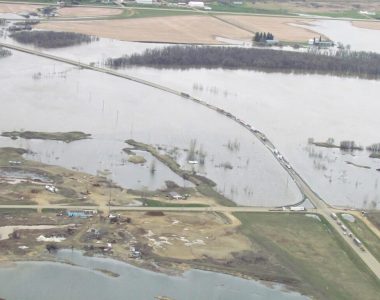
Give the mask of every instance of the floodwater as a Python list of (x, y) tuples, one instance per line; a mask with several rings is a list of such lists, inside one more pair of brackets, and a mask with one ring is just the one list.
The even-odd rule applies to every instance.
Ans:
[[(378, 132), (380, 121), (377, 115), (380, 110), (378, 95), (380, 88), (380, 81), (317, 75), (271, 74), (252, 71), (212, 70), (161, 70), (149, 68), (134, 68), (123, 71), (135, 76), (160, 83), (185, 92), (228, 111), (265, 133), (268, 137), (288, 159), (292, 165), (311, 186), (318, 193), (328, 202), (335, 205), (346, 205), (354, 207), (372, 207), (380, 204), (380, 172), (376, 171), (380, 166), (380, 160), (371, 158), (367, 151), (344, 152), (338, 149), (319, 148), (308, 144), (308, 138), (312, 137), (316, 141), (325, 141), (330, 137), (334, 138), (337, 144), (343, 140), (353, 140), (364, 147), (380, 141)], [(360, 165), (369, 166), (370, 170), (347, 164), (347, 161)]]
[[(66, 168), (107, 177), (110, 180), (116, 182), (133, 189), (146, 189), (155, 190), (165, 187), (165, 181), (172, 181), (181, 186), (190, 187), (195, 186), (190, 182), (185, 180), (173, 172), (166, 166), (147, 152), (139, 151), (133, 151), (137, 154), (144, 157), (146, 162), (142, 164), (135, 164), (128, 161), (129, 155), (121, 150), (129, 146), (122, 140), (118, 140), (110, 138), (104, 138), (95, 136), (93, 139), (76, 141), (69, 144), (58, 141), (31, 140), (19, 139), (16, 142), (0, 136), (0, 145), (17, 147), (32, 150), (23, 157), (52, 165), (59, 165)], [(152, 163), (156, 172), (151, 173)]]
[[(184, 167), (188, 168), (184, 149), (189, 149), (192, 140), (196, 142), (196, 150), (206, 154), (205, 165), (195, 165), (195, 171), (217, 182), (217, 189), (239, 204), (274, 206), (298, 202), (301, 198), (299, 191), (287, 173), (278, 164), (273, 157), (247, 130), (216, 113), (180, 97), (126, 80), (87, 70), (81, 70), (75, 67), (13, 51), (13, 56), (0, 60), (0, 68), (10, 71), (0, 75), (0, 83), (2, 87), (1, 103), (6, 109), (0, 110), (0, 128), (5, 131), (17, 130), (62, 131), (80, 130), (93, 135), (93, 139), (75, 142), (68, 144), (59, 142), (0, 139), (0, 146), (24, 146), (37, 154), (35, 158), (44, 162), (53, 163), (95, 174), (97, 170), (110, 170), (112, 174), (110, 178), (115, 182), (125, 187), (146, 187), (150, 190), (162, 185), (166, 179), (172, 180), (181, 186), (187, 183), (168, 170), (154, 173), (158, 178), (153, 185), (149, 166), (140, 174), (134, 171), (140, 166), (122, 165), (128, 156), (120, 151), (127, 146), (123, 141), (130, 138), (146, 143), (157, 145), (170, 151), (176, 150)], [(232, 169), (219, 167), (227, 163), (231, 165)], [(228, 143), (236, 145), (234, 149), (227, 148)]]
[[(136, 299), (153, 300), (160, 296), (164, 296), (179, 300), (194, 299), (202, 300), (207, 299), (216, 299), (220, 300), (235, 299), (243, 300), (247, 299), (268, 300), (299, 300), (308, 298), (297, 293), (284, 291), (278, 284), (271, 288), (259, 282), (239, 278), (223, 274), (196, 270), (187, 271), (181, 276), (170, 276), (137, 268), (128, 264), (109, 259), (89, 257), (83, 257), (79, 251), (63, 250), (56, 255), (58, 260), (76, 264), (76, 266), (61, 263), (43, 262), (22, 262), (6, 267), (0, 267), (0, 296), (8, 300), (22, 299), (27, 300), (45, 300), (51, 299), (60, 300), (69, 299), (73, 300), (92, 299)], [(94, 269), (108, 270), (120, 275), (119, 277), (112, 277)]]
[[(240, 204), (257, 205), (277, 205), (297, 202), (301, 197), (294, 184), (273, 158), (255, 139), (236, 124), (200, 106), (186, 102), (175, 96), (123, 80), (106, 76), (37, 58), (28, 57), (14, 52), (14, 56), (0, 62), (0, 67), (7, 65), (14, 70), (11, 77), (3, 75), (0, 79), (8, 88), (8, 101), (15, 99), (8, 107), (22, 114), (31, 109), (35, 116), (33, 121), (5, 118), (6, 129), (17, 129), (46, 128), (46, 120), (60, 130), (82, 130), (94, 134), (95, 141), (82, 141), (68, 145), (44, 142), (38, 148), (34, 142), (29, 142), (41, 161), (54, 162), (50, 154), (44, 155), (43, 147), (46, 143), (50, 152), (60, 153), (55, 163), (93, 173), (97, 170), (112, 169), (112, 179), (123, 185), (132, 187), (145, 186), (154, 189), (165, 181), (170, 171), (154, 183), (150, 182), (148, 167), (144, 175), (128, 176), (121, 162), (126, 158), (115, 145), (112, 152), (110, 144), (121, 145), (123, 140), (131, 138), (147, 143), (155, 144), (175, 152), (178, 160), (184, 168), (195, 170), (217, 182), (217, 189)], [(380, 107), (377, 97), (380, 87), (379, 81), (375, 81), (315, 75), (272, 74), (250, 71), (210, 70), (160, 70), (148, 68), (130, 68), (119, 71), (186, 92), (232, 113), (264, 132), (312, 187), (318, 193), (331, 204), (358, 207), (373, 207), (379, 205), (379, 160), (369, 158), (367, 151), (343, 152), (338, 149), (319, 148), (306, 144), (310, 136), (316, 141), (324, 141), (331, 137), (338, 143), (342, 140), (351, 139), (364, 146), (380, 142), (377, 130), (380, 126), (377, 115)], [(162, 47), (162, 44), (150, 44), (132, 43), (101, 39), (95, 43), (73, 47), (43, 51), (77, 60), (102, 64), (106, 57), (117, 57), (123, 54), (139, 53), (147, 48)], [(332, 34), (337, 31), (342, 40), (331, 38), (347, 44), (347, 38), (353, 34), (351, 46), (355, 49), (367, 49), (366, 39), (374, 41), (369, 50), (377, 51), (378, 31), (353, 27), (349, 21), (322, 20), (315, 23), (314, 30), (321, 28)], [(197, 148), (207, 153), (205, 166), (188, 166), (186, 151), (194, 138), (197, 142)], [(75, 153), (90, 153), (83, 159), (78, 159)], [(16, 99), (12, 92), (18, 88), (22, 95)], [(228, 149), (227, 144), (238, 145), (238, 151)], [(18, 142), (0, 140), (1, 145)], [(234, 169), (222, 168), (226, 163), (231, 164)], [(24, 66), (15, 63), (20, 56)], [(371, 169), (361, 168), (349, 163), (366, 166)], [(101, 88), (93, 82), (102, 82)], [(27, 74), (20, 79), (21, 72)], [(367, 39), (359, 38), (363, 34)], [(63, 123), (67, 119), (72, 123)], [(7, 80), (12, 81), (8, 87)]]
[(350, 45), (352, 50), (361, 51), (365, 51), (376, 52), (380, 53), (380, 30), (367, 29), (358, 27), (353, 25), (351, 21), (331, 20), (318, 20), (313, 22), (309, 25), (294, 25), (301, 27), (309, 29), (315, 31), (328, 37), (333, 41), (342, 43), (345, 45)]

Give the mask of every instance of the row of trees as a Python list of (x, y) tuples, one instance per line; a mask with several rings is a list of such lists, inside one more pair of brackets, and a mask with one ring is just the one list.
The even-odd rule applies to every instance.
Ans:
[(253, 36), (253, 41), (258, 43), (260, 42), (264, 42), (268, 40), (274, 40), (274, 35), (271, 33), (256, 32), (254, 38)]
[(194, 46), (169, 46), (158, 49), (148, 49), (144, 53), (112, 59), (107, 59), (106, 64), (114, 68), (122, 68), (130, 65), (141, 66), (148, 66), (162, 68), (215, 68), (238, 69), (260, 70), (270, 72), (283, 72), (327, 74), (345, 76), (356, 76), (362, 78), (368, 78), (375, 79), (380, 78), (380, 55), (375, 53), (362, 52), (340, 51), (333, 53), (306, 53), (287, 51), (281, 51), (269, 49), (226, 47)]
[(70, 46), (77, 45), (84, 43), (90, 43), (99, 39), (89, 35), (67, 32), (43, 31), (21, 31), (10, 34), (10, 36), (18, 42), (24, 44), (31, 44), (38, 47), (45, 48), (57, 48)]
[(11, 51), (10, 51), (6, 49), (4, 49), (0, 47), (0, 58), (6, 57), (12, 55)]
[(367, 147), (367, 150), (373, 152), (380, 152), (380, 143), (375, 143), (377, 144), (373, 144)]

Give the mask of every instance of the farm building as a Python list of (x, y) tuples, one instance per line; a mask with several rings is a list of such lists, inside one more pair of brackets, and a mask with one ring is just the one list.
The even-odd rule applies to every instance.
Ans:
[(97, 211), (95, 210), (68, 210), (67, 212), (67, 216), (70, 217), (74, 217), (85, 218), (92, 217), (97, 214)]
[(176, 200), (180, 200), (184, 199), (184, 197), (176, 192), (172, 191), (173, 192), (170, 192), (168, 196), (172, 199)]
[(188, 4), (189, 7), (202, 8), (204, 8), (205, 7), (204, 2), (196, 1), (189, 1)]

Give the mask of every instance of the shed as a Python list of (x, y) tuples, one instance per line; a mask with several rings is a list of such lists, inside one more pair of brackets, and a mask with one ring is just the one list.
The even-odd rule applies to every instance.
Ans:
[(183, 198), (183, 196), (174, 191), (173, 191), (169, 193), (169, 196), (172, 198), (170, 199), (178, 200), (182, 200)]
[(189, 7), (191, 7), (204, 8), (205, 4), (204, 6), (204, 2), (198, 1), (189, 1), (188, 4)]

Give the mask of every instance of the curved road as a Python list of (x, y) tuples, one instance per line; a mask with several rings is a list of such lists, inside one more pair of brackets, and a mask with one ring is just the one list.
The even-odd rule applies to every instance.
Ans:
[[(373, 273), (380, 279), (380, 264), (372, 254), (368, 250), (363, 247), (364, 251), (357, 247), (351, 239), (347, 236), (336, 222), (331, 218), (331, 214), (334, 210), (315, 192), (311, 188), (303, 178), (292, 168), (290, 164), (278, 151), (270, 140), (265, 136), (265, 134), (254, 128), (249, 124), (245, 122), (228, 112), (224, 110), (193, 97), (186, 93), (169, 88), (165, 86), (161, 85), (129, 75), (119, 73), (109, 69), (92, 66), (87, 64), (64, 58), (45, 53), (30, 49), (4, 43), (0, 42), (0, 47), (6, 48), (34, 55), (72, 65), (82, 68), (118, 77), (129, 80), (167, 92), (197, 103), (215, 111), (227, 117), (236, 122), (248, 130), (263, 143), (266, 148), (270, 151), (281, 165), (288, 173), (300, 190), (303, 195), (313, 204), (317, 213), (321, 214), (349, 245), (352, 249), (364, 262)], [(158, 208), (161, 210), (166, 210), (211, 211), (215, 208), (184, 208)], [(259, 211), (259, 208), (241, 208), (218, 208), (218, 211), (239, 211), (239, 209), (246, 211)], [(133, 208), (136, 210), (149, 210), (144, 206), (143, 208)], [(152, 210), (157, 210), (157, 208), (152, 208)], [(34, 206), (27, 206), (31, 208)]]

